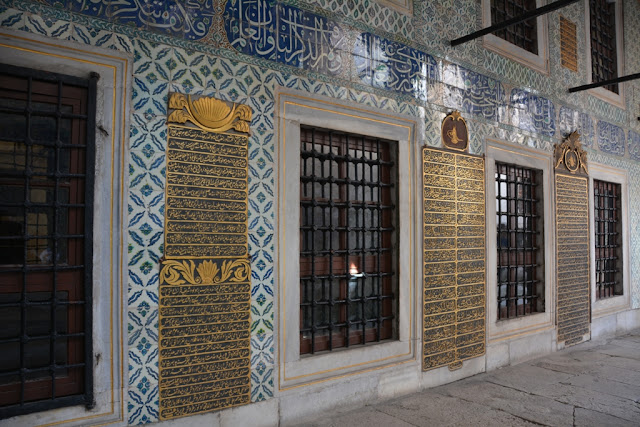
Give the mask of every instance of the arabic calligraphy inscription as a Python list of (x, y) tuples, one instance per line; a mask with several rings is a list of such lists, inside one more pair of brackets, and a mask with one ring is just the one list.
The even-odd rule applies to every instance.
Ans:
[[(460, 369), (462, 361), (485, 354), (485, 259), (484, 204), (484, 162), (482, 158), (459, 153), (423, 148), (423, 211), (424, 231), (423, 248), (424, 273), (423, 371), (448, 365), (450, 370)], [(449, 211), (443, 211), (439, 204), (449, 207)]]

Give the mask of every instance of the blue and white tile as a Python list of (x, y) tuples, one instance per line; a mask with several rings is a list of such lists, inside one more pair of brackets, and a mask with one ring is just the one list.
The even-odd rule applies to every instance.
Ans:
[(92, 46), (100, 47), (113, 48), (116, 35), (113, 31), (113, 29), (107, 29), (93, 28), (82, 24), (74, 23), (72, 33), (70, 39), (76, 42)]
[(128, 219), (127, 228), (132, 228), (148, 230), (157, 229), (164, 229), (165, 205), (165, 195), (163, 191), (153, 191), (146, 193), (131, 190), (129, 193), (128, 202), (128, 211), (129, 215)]
[(138, 74), (133, 76), (132, 93), (132, 99), (133, 111), (146, 117), (159, 116), (163, 116), (167, 115), (169, 82), (157, 78), (157, 74), (152, 71), (149, 71), (143, 74)]
[(151, 192), (161, 191), (165, 188), (166, 174), (166, 156), (164, 152), (159, 152), (154, 145), (148, 142), (138, 149), (130, 151), (129, 174), (129, 188), (135, 191), (139, 191), (143, 196), (148, 197)]
[(22, 29), (24, 26), (24, 22), (26, 13), (16, 9), (4, 7), (0, 7), (0, 27), (4, 28), (13, 29)]
[(152, 73), (154, 74), (153, 80), (158, 80), (169, 81), (171, 69), (173, 65), (173, 48), (154, 42), (141, 39), (136, 39), (134, 44), (135, 48), (134, 53), (134, 74), (138, 75)]
[(263, 365), (261, 364), (251, 371), (251, 402), (263, 401), (272, 398), (274, 394), (274, 365)]
[(150, 377), (143, 375), (134, 387), (129, 387), (128, 392), (127, 410), (128, 422), (129, 425), (139, 425), (157, 422), (159, 419), (159, 393), (158, 384), (152, 381)]
[(143, 113), (134, 113), (131, 117), (129, 147), (132, 150), (143, 150), (148, 143), (153, 147), (154, 151), (161, 152), (166, 151), (167, 139), (167, 132), (166, 117)]
[(70, 39), (72, 34), (72, 26), (71, 22), (59, 20), (52, 18), (46, 18), (33, 14), (26, 14), (24, 20), (24, 24), (22, 30), (48, 37), (64, 40)]

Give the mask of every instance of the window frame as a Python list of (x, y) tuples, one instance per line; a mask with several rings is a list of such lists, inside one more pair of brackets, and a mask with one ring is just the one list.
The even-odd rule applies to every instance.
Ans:
[[(90, 408), (93, 404), (93, 371), (91, 362), (93, 357), (92, 328), (92, 266), (93, 238), (92, 234), (93, 222), (93, 195), (91, 190), (94, 185), (95, 135), (87, 130), (95, 128), (96, 92), (97, 78), (90, 76), (83, 78), (4, 64), (8, 75), (23, 78), (32, 78), (35, 84), (27, 88), (26, 96), (36, 102), (44, 102), (44, 96), (38, 87), (57, 85), (67, 90), (58, 96), (46, 95), (63, 106), (68, 105), (67, 91), (75, 91), (67, 88), (81, 88), (85, 93), (85, 99), (73, 98), (74, 106), (73, 114), (79, 114), (80, 107), (75, 102), (85, 103), (86, 116), (83, 127), (74, 126), (76, 135), (69, 144), (76, 144), (76, 139), (85, 138), (79, 145), (84, 145), (85, 158), (79, 163), (84, 165), (84, 171), (68, 170), (67, 174), (82, 173), (86, 176), (82, 179), (84, 214), (82, 232), (78, 230), (68, 231), (62, 234), (81, 234), (83, 238), (81, 260), (71, 256), (78, 249), (71, 249), (72, 242), (68, 240), (67, 254), (72, 265), (83, 264), (81, 272), (67, 272), (68, 281), (74, 281), (80, 275), (82, 279), (82, 285), (78, 287), (68, 282), (66, 286), (55, 279), (56, 275), (64, 275), (64, 270), (58, 271), (56, 262), (52, 265), (53, 270), (44, 274), (32, 273), (26, 277), (32, 277), (20, 285), (16, 283), (12, 286), (27, 294), (35, 292), (47, 292), (43, 286), (43, 277), (52, 278), (57, 288), (57, 292), (82, 293), (84, 305), (81, 309), (72, 305), (67, 308), (67, 328), (79, 328), (84, 335), (83, 346), (80, 352), (72, 338), (67, 344), (66, 351), (72, 363), (84, 363), (81, 376), (77, 370), (66, 376), (57, 376), (54, 380), (55, 388), (69, 389), (79, 387), (84, 391), (51, 398), (46, 398), (0, 407), (0, 413), (5, 417), (40, 412), (44, 410), (80, 404), (84, 404)], [(28, 381), (24, 386), (25, 400), (28, 394), (44, 394), (50, 379), (46, 379)], [(22, 387), (19, 382), (0, 386), (0, 389), (10, 391), (13, 384), (18, 384), (19, 391)], [(56, 180), (52, 188), (56, 191), (64, 186)], [(72, 227), (71, 208), (68, 212), (68, 227)], [(27, 187), (32, 190), (44, 187), (41, 181), (40, 186)], [(71, 204), (79, 202), (71, 199), (67, 203)], [(76, 177), (69, 181), (79, 181)], [(80, 331), (69, 331), (74, 334)], [(73, 194), (70, 190), (69, 197)]]
[(84, 404), (15, 416), (2, 421), (26, 425), (43, 425), (65, 423), (86, 423), (107, 424), (124, 420), (126, 416), (127, 343), (126, 338), (127, 300), (126, 289), (127, 278), (126, 263), (126, 231), (127, 205), (124, 197), (126, 189), (125, 160), (128, 144), (129, 113), (131, 94), (131, 77), (133, 65), (132, 56), (112, 49), (81, 45), (67, 40), (53, 40), (49, 37), (2, 28), (0, 32), (0, 56), (5, 64), (45, 71), (56, 69), (67, 75), (85, 78), (91, 73), (98, 73), (95, 122), (95, 174), (93, 184), (94, 209), (93, 214), (93, 236), (110, 236), (109, 239), (93, 239), (92, 270), (92, 332), (93, 355), (91, 361), (93, 373), (93, 406), (90, 410)]
[[(277, 87), (278, 155), (278, 195), (277, 222), (278, 226), (277, 263), (279, 296), (278, 300), (279, 390), (285, 390), (388, 365), (412, 359), (416, 351), (416, 285), (417, 245), (421, 243), (416, 230), (416, 181), (414, 167), (417, 158), (415, 144), (417, 122), (412, 119), (372, 109), (366, 109), (354, 104), (318, 96), (310, 98), (307, 93)], [(398, 221), (395, 240), (397, 244), (397, 281), (395, 339), (383, 342), (301, 357), (300, 352), (300, 237), (299, 233), (300, 215), (300, 124), (390, 140), (398, 142), (397, 213)]]
[[(617, 71), (618, 77), (624, 76), (624, 36), (622, 2), (619, 0), (615, 0), (616, 40)], [(618, 83), (619, 92), (618, 94), (602, 87), (589, 89), (588, 93), (625, 110), (626, 109), (625, 96), (624, 97), (625, 83)], [(587, 84), (593, 83), (591, 45), (590, 8), (590, 0), (585, 0), (584, 6), (585, 8), (585, 24), (586, 64)]]
[(539, 245), (544, 245), (544, 264), (538, 278), (544, 280), (544, 301), (545, 311), (514, 318), (498, 320), (497, 309), (498, 290), (497, 285), (497, 268), (488, 267), (486, 272), (487, 282), (487, 338), (489, 343), (509, 338), (516, 335), (554, 328), (555, 306), (555, 233), (555, 225), (554, 220), (555, 202), (552, 196), (554, 173), (552, 159), (548, 153), (529, 148), (511, 145), (497, 140), (487, 139), (485, 154), (486, 186), (486, 266), (497, 266), (496, 215), (495, 162), (507, 163), (542, 171), (542, 177), (537, 178), (542, 198), (539, 202), (538, 212), (543, 222)]
[[(537, 32), (538, 54), (534, 54), (497, 36), (493, 34), (488, 34), (483, 37), (483, 46), (487, 49), (519, 63), (546, 75), (550, 74), (549, 59), (548, 20), (547, 15), (543, 15), (536, 18), (537, 22)], [(491, 26), (491, 0), (482, 0), (482, 24), (483, 28)], [(548, 3), (544, 0), (536, 0), (536, 7), (538, 8)]]
[[(507, 210), (503, 211), (499, 208), (499, 214), (507, 216), (509, 223), (511, 217), (515, 216), (519, 218), (529, 219), (533, 223), (530, 230), (523, 228), (521, 229), (529, 231), (531, 243), (522, 247), (517, 242), (515, 248), (510, 244), (511, 238), (509, 234), (507, 238), (509, 242), (505, 247), (501, 242), (498, 246), (498, 258), (497, 269), (505, 268), (504, 262), (499, 259), (504, 257), (508, 259), (506, 267), (510, 269), (515, 264), (516, 268), (524, 271), (534, 269), (531, 280), (537, 282), (532, 285), (537, 290), (527, 299), (528, 295), (523, 295), (523, 300), (536, 298), (535, 308), (531, 302), (522, 305), (523, 314), (519, 314), (519, 305), (515, 304), (515, 316), (511, 317), (509, 304), (507, 300), (506, 312), (503, 318), (500, 313), (502, 309), (498, 310), (498, 320), (502, 321), (520, 317), (525, 317), (533, 314), (543, 312), (538, 310), (538, 294), (537, 289), (541, 281), (537, 278), (540, 273), (538, 267), (527, 267), (526, 264), (537, 264), (541, 247), (544, 255), (544, 247), (539, 243), (541, 235), (539, 224), (540, 219), (537, 213), (539, 204), (539, 194), (541, 193), (538, 182), (540, 171), (536, 169), (505, 163), (500, 163), (501, 168), (496, 167), (496, 169), (508, 168), (514, 168), (516, 173), (519, 168), (522, 172), (526, 171), (530, 174), (531, 178), (530, 182), (518, 184), (517, 180), (511, 181), (508, 176), (506, 181), (500, 180), (500, 183), (505, 182), (507, 193), (503, 195), (501, 191), (497, 191), (496, 198), (496, 204), (501, 204), (500, 201), (505, 201), (507, 205)], [(532, 212), (527, 215), (525, 211), (520, 218), (516, 212), (509, 209), (510, 204), (508, 199), (509, 187), (512, 182), (517, 188), (520, 184), (523, 189), (527, 186), (532, 195), (529, 205)], [(506, 282), (509, 288), (513, 286), (514, 281), (510, 280), (511, 272), (507, 272), (509, 278)], [(499, 231), (498, 240), (502, 241), (504, 231)], [(507, 226), (508, 234), (512, 233), (510, 226)], [(517, 261), (521, 253), (522, 255), (522, 262)], [(515, 237), (518, 241), (518, 231), (515, 231), (516, 235)], [(522, 200), (523, 208), (527, 202)], [(527, 306), (532, 310), (527, 313)], [(515, 255), (515, 262), (513, 265), (512, 260)], [(515, 205), (517, 211), (517, 195)], [(523, 243), (526, 241), (523, 234)], [(525, 260), (530, 257), (529, 263)], [(500, 300), (500, 291), (497, 296)], [(496, 161), (494, 167), (500, 162)], [(516, 284), (521, 281), (515, 280)], [(498, 278), (497, 282), (502, 283)], [(497, 198), (498, 193), (501, 197)], [(516, 249), (515, 253), (511, 252)]]
[[(377, 199), (365, 200), (366, 194), (371, 192), (364, 187), (361, 198), (357, 197), (360, 192), (354, 185), (352, 198), (349, 184), (329, 184), (338, 186), (328, 197), (325, 193), (324, 201), (314, 193), (314, 182), (309, 180), (313, 174), (321, 179), (333, 178), (342, 179), (366, 179), (357, 172), (359, 163), (346, 159), (335, 160), (336, 174), (324, 174), (322, 166), (309, 169), (304, 177), (302, 188), (306, 185), (310, 197), (300, 199), (307, 202), (314, 200), (321, 202), (329, 201), (364, 203), (370, 206), (382, 205), (393, 206), (393, 209), (377, 210), (378, 226), (394, 228), (389, 231), (381, 231), (377, 237), (379, 251), (365, 250), (370, 246), (361, 245), (360, 234), (356, 234), (355, 244), (361, 247), (350, 249), (348, 254), (333, 255), (321, 254), (300, 254), (301, 272), (307, 271), (306, 276), (342, 275), (351, 273), (355, 268), (355, 275), (349, 278), (329, 279), (329, 284), (311, 279), (310, 289), (321, 289), (327, 300), (331, 300), (336, 304), (328, 305), (330, 324), (347, 322), (346, 312), (354, 308), (357, 323), (365, 318), (366, 309), (362, 311), (366, 303), (357, 294), (353, 303), (346, 298), (351, 291), (351, 285), (355, 284), (356, 293), (364, 290), (359, 271), (364, 269), (373, 274), (371, 285), (380, 291), (376, 294), (382, 298), (375, 304), (379, 314), (377, 326), (362, 325), (356, 329), (350, 329), (345, 340), (345, 326), (339, 326), (339, 331), (333, 333), (331, 328), (328, 335), (311, 332), (312, 338), (302, 338), (300, 353), (313, 354), (324, 351), (331, 351), (355, 345), (370, 345), (378, 341), (392, 340), (395, 320), (394, 303), (397, 292), (395, 269), (397, 263), (393, 241), (397, 223), (395, 194), (397, 190), (396, 175), (397, 159), (393, 147), (398, 146), (395, 142), (349, 133), (331, 131), (321, 128), (304, 126), (306, 137), (304, 143), (313, 145), (313, 149), (326, 154), (322, 147), (328, 148), (327, 138), (337, 156), (348, 156), (350, 151), (363, 149), (372, 152), (378, 147), (376, 158), (382, 158), (382, 162), (394, 161), (393, 165), (377, 165), (379, 172), (392, 186), (378, 187)], [(337, 228), (355, 226), (348, 217), (349, 207), (337, 207), (336, 218), (329, 218), (325, 210), (322, 211), (323, 223), (315, 223), (316, 217), (308, 225), (327, 226), (327, 219), (336, 237), (338, 247), (322, 245), (322, 250), (346, 250), (351, 244), (350, 233)], [(313, 231), (301, 230), (305, 222), (305, 215), (301, 215), (303, 219), (300, 232), (303, 243), (318, 240)], [(335, 321), (330, 309), (338, 307), (339, 319)], [(392, 277), (375, 277), (377, 273), (384, 274), (393, 273)], [(368, 233), (375, 233), (375, 225), (370, 225)], [(354, 220), (365, 221), (364, 213)], [(307, 160), (314, 162), (319, 157), (310, 156)], [(324, 328), (321, 321), (311, 325)], [(370, 212), (371, 222), (377, 216)], [(306, 216), (307, 220), (315, 215), (311, 209), (311, 215)], [(323, 233), (319, 239), (324, 240), (328, 237)], [(308, 211), (301, 203), (301, 212)], [(351, 167), (356, 175), (347, 173)], [(301, 304), (301, 315), (304, 319), (304, 311)], [(335, 295), (336, 284), (339, 295)], [(325, 311), (320, 304), (321, 313)]]
[[(590, 280), (591, 286), (590, 293), (593, 319), (604, 316), (630, 308), (629, 257), (630, 230), (628, 209), (629, 205), (629, 196), (628, 175), (627, 171), (600, 164), (590, 163), (589, 168), (589, 187), (590, 237), (591, 241), (590, 246)], [(596, 299), (595, 242), (595, 232), (594, 179), (619, 184), (621, 200), (620, 214), (622, 223), (621, 232), (621, 239), (622, 265), (621, 272), (622, 276), (623, 294), (613, 296), (603, 299)]]

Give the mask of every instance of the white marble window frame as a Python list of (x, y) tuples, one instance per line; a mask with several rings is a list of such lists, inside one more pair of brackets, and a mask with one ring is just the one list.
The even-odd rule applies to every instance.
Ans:
[[(591, 163), (589, 167), (589, 191), (590, 233), (591, 242), (590, 247), (590, 262), (592, 319), (630, 309), (629, 260), (629, 253), (630, 231), (628, 210), (629, 204), (629, 196), (628, 175), (627, 171), (604, 165)], [(623, 294), (599, 300), (596, 299), (595, 239), (595, 208), (593, 179), (619, 184), (621, 191), (621, 221), (620, 228), (621, 232), (622, 268)]]
[[(624, 76), (624, 37), (622, 1), (618, 0), (614, 0), (616, 5), (615, 15), (616, 19), (616, 39), (617, 73), (618, 77)], [(626, 110), (625, 95), (624, 97), (625, 83), (618, 83), (619, 92), (618, 94), (602, 87), (589, 89), (588, 93), (616, 106)], [(591, 54), (590, 12), (589, 0), (584, 0), (585, 14), (585, 37), (586, 49), (587, 85), (593, 82)]]
[[(487, 49), (513, 60), (543, 74), (549, 75), (549, 52), (548, 29), (548, 19), (546, 15), (536, 17), (537, 23), (537, 31), (538, 53), (537, 55), (492, 34), (483, 36), (483, 46)], [(491, 0), (482, 0), (482, 17), (483, 29), (496, 23), (491, 23)], [(541, 0), (536, 0), (536, 7), (540, 7), (545, 5), (547, 1)]]
[[(277, 317), (278, 331), (279, 391), (343, 377), (408, 361), (416, 358), (417, 283), (422, 270), (418, 269), (421, 228), (417, 228), (416, 199), (421, 195), (415, 191), (418, 185), (416, 131), (418, 124), (415, 119), (391, 114), (386, 111), (363, 107), (359, 104), (317, 96), (311, 97), (306, 93), (290, 89), (277, 88), (278, 156), (278, 172), (277, 243), (277, 276), (278, 302)], [(398, 145), (397, 183), (398, 199), (396, 215), (398, 219), (397, 230), (397, 315), (396, 339), (388, 341), (341, 349), (314, 355), (300, 355), (300, 336), (299, 329), (300, 307), (299, 263), (300, 251), (299, 223), (300, 209), (300, 125), (313, 126), (396, 141)]]
[[(554, 177), (552, 157), (549, 153), (520, 146), (516, 146), (500, 141), (487, 139), (486, 144), (485, 160), (486, 180), (486, 261), (487, 269), (486, 273), (487, 281), (487, 339), (489, 343), (525, 334), (538, 332), (554, 327), (556, 270), (555, 259), (555, 223), (554, 219), (555, 203), (553, 195)], [(542, 171), (542, 180), (537, 183), (543, 187), (539, 190), (543, 196), (542, 205), (543, 232), (541, 236), (544, 246), (544, 270), (543, 274), (545, 289), (544, 293), (545, 311), (540, 313), (509, 319), (497, 320), (497, 272), (496, 211), (495, 166), (496, 162), (513, 164)]]
[(127, 308), (124, 263), (126, 238), (124, 234), (126, 213), (123, 190), (127, 188), (122, 166), (128, 144), (130, 83), (127, 77), (132, 75), (132, 57), (113, 50), (93, 47), (2, 28), (0, 32), (0, 57), (4, 63), (38, 70), (51, 71), (67, 75), (88, 78), (90, 72), (96, 72), (101, 76), (97, 83), (96, 105), (95, 162), (93, 219), (93, 259), (92, 268), (93, 286), (92, 295), (93, 311), (92, 330), (93, 360), (88, 362), (93, 364), (93, 391), (95, 406), (91, 409), (79, 405), (21, 415), (2, 421), (19, 425), (78, 425), (126, 422), (126, 343), (126, 312)]

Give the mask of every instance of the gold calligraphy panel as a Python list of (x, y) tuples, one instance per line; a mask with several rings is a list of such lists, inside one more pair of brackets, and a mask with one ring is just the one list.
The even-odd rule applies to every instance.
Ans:
[(445, 366), (452, 370), (460, 368), (463, 361), (485, 354), (485, 206), (484, 159), (471, 155), (423, 148), (423, 259), (424, 263), (423, 302), (423, 371)]
[(247, 257), (247, 233), (248, 139), (246, 135), (223, 133), (212, 133), (204, 130), (169, 124), (168, 132), (167, 166), (165, 256), (174, 259), (214, 258)]
[(169, 114), (167, 163), (165, 254), (160, 273), (159, 330), (159, 393), (160, 419), (166, 420), (250, 403), (250, 325), (251, 291), (247, 225), (248, 187), (248, 134), (248, 125), (252, 113), (247, 106), (235, 105), (231, 107), (222, 101), (205, 97), (194, 100), (182, 94), (171, 94), (168, 107), (174, 110)]
[(574, 176), (556, 173), (556, 210), (557, 232), (557, 280), (558, 284), (557, 313), (558, 343), (564, 342), (565, 346), (574, 345), (588, 338), (590, 331), (589, 255), (589, 221), (588, 198), (588, 182), (586, 177)]

